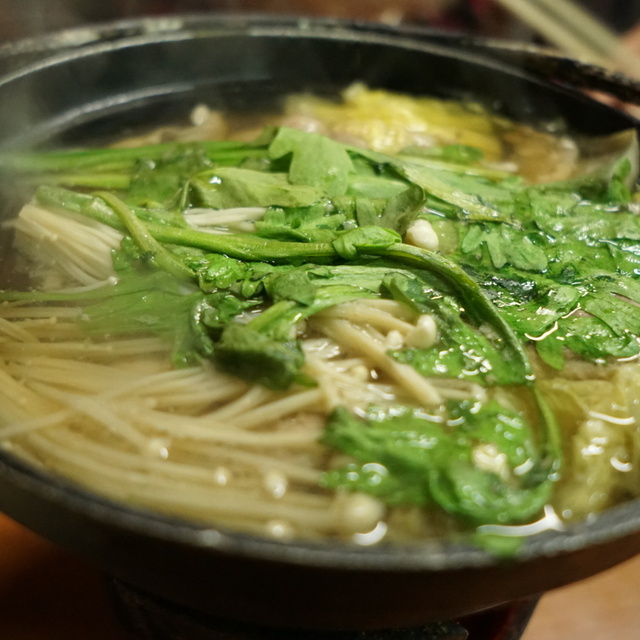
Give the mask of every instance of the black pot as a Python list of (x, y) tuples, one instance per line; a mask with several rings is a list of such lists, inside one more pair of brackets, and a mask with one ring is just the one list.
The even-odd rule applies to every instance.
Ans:
[[(509, 117), (530, 122), (566, 121), (569, 134), (604, 135), (636, 125), (627, 115), (585, 97), (574, 87), (589, 85), (635, 101), (640, 93), (633, 82), (540, 52), (417, 30), (310, 20), (192, 16), (167, 20), (140, 20), (53, 36), (0, 50), (7, 73), (0, 81), (0, 146), (8, 148), (96, 141), (144, 123), (163, 122), (185, 114), (199, 101), (241, 109), (249, 104), (275, 106), (284, 94), (306, 90), (332, 94), (354, 81), (398, 91), (456, 98), (472, 97)], [(588, 576), (633, 556), (640, 551), (640, 501), (629, 502), (561, 532), (549, 531), (531, 537), (513, 559), (500, 560), (482, 550), (445, 543), (359, 548), (337, 543), (280, 542), (167, 517), (107, 500), (30, 466), (5, 451), (0, 451), (0, 509), (26, 526), (85, 557), (113, 576), (149, 593), (202, 612), (253, 623), (299, 628), (368, 629), (417, 625), (436, 619), (449, 618), (548, 590)]]

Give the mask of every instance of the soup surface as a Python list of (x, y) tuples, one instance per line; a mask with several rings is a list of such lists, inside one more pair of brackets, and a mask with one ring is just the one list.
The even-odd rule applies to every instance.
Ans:
[(0, 309), (0, 438), (4, 449), (110, 498), (168, 514), (285, 539), (339, 537), (362, 545), (474, 535), (482, 541), (511, 540), (586, 517), (638, 494), (639, 315), (640, 220), (633, 191), (637, 161), (636, 135), (627, 131), (603, 140), (580, 141), (506, 121), (474, 105), (397, 95), (354, 85), (337, 101), (294, 95), (279, 116), (233, 117), (197, 105), (188, 124), (163, 128), (101, 149), (0, 156), (1, 167), (37, 189), (6, 230), (14, 234), (29, 290), (4, 289)]

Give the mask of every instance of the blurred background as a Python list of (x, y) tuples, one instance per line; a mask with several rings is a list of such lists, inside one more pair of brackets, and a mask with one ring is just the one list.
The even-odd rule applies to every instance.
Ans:
[[(393, 24), (405, 23), (422, 24), (445, 29), (460, 30), (486, 35), (510, 38), (527, 39), (535, 37), (534, 31), (508, 9), (528, 4), (545, 4), (532, 0), (508, 1), (502, 0), (90, 0), (0, 0), (0, 39), (8, 40), (80, 24), (144, 15), (159, 15), (177, 12), (201, 12), (205, 11), (236, 12), (243, 11), (306, 15), (316, 15), (378, 21)], [(640, 2), (636, 0), (574, 0), (591, 13), (617, 32), (628, 32), (640, 19)]]

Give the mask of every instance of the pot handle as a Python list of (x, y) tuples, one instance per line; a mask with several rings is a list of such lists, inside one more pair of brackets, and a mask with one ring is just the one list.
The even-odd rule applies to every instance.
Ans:
[(554, 50), (525, 43), (514, 43), (492, 40), (479, 40), (472, 37), (466, 44), (485, 56), (515, 66), (528, 72), (538, 79), (568, 88), (600, 93), (624, 103), (640, 105), (640, 81), (619, 72), (563, 56)]

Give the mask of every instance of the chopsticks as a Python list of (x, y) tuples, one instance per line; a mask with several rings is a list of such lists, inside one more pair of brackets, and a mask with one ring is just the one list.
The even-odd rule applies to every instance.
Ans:
[(614, 68), (634, 77), (640, 77), (640, 57), (627, 46), (618, 35), (572, 0), (498, 0), (502, 5), (546, 38), (548, 41), (572, 56), (587, 62), (606, 67)]

